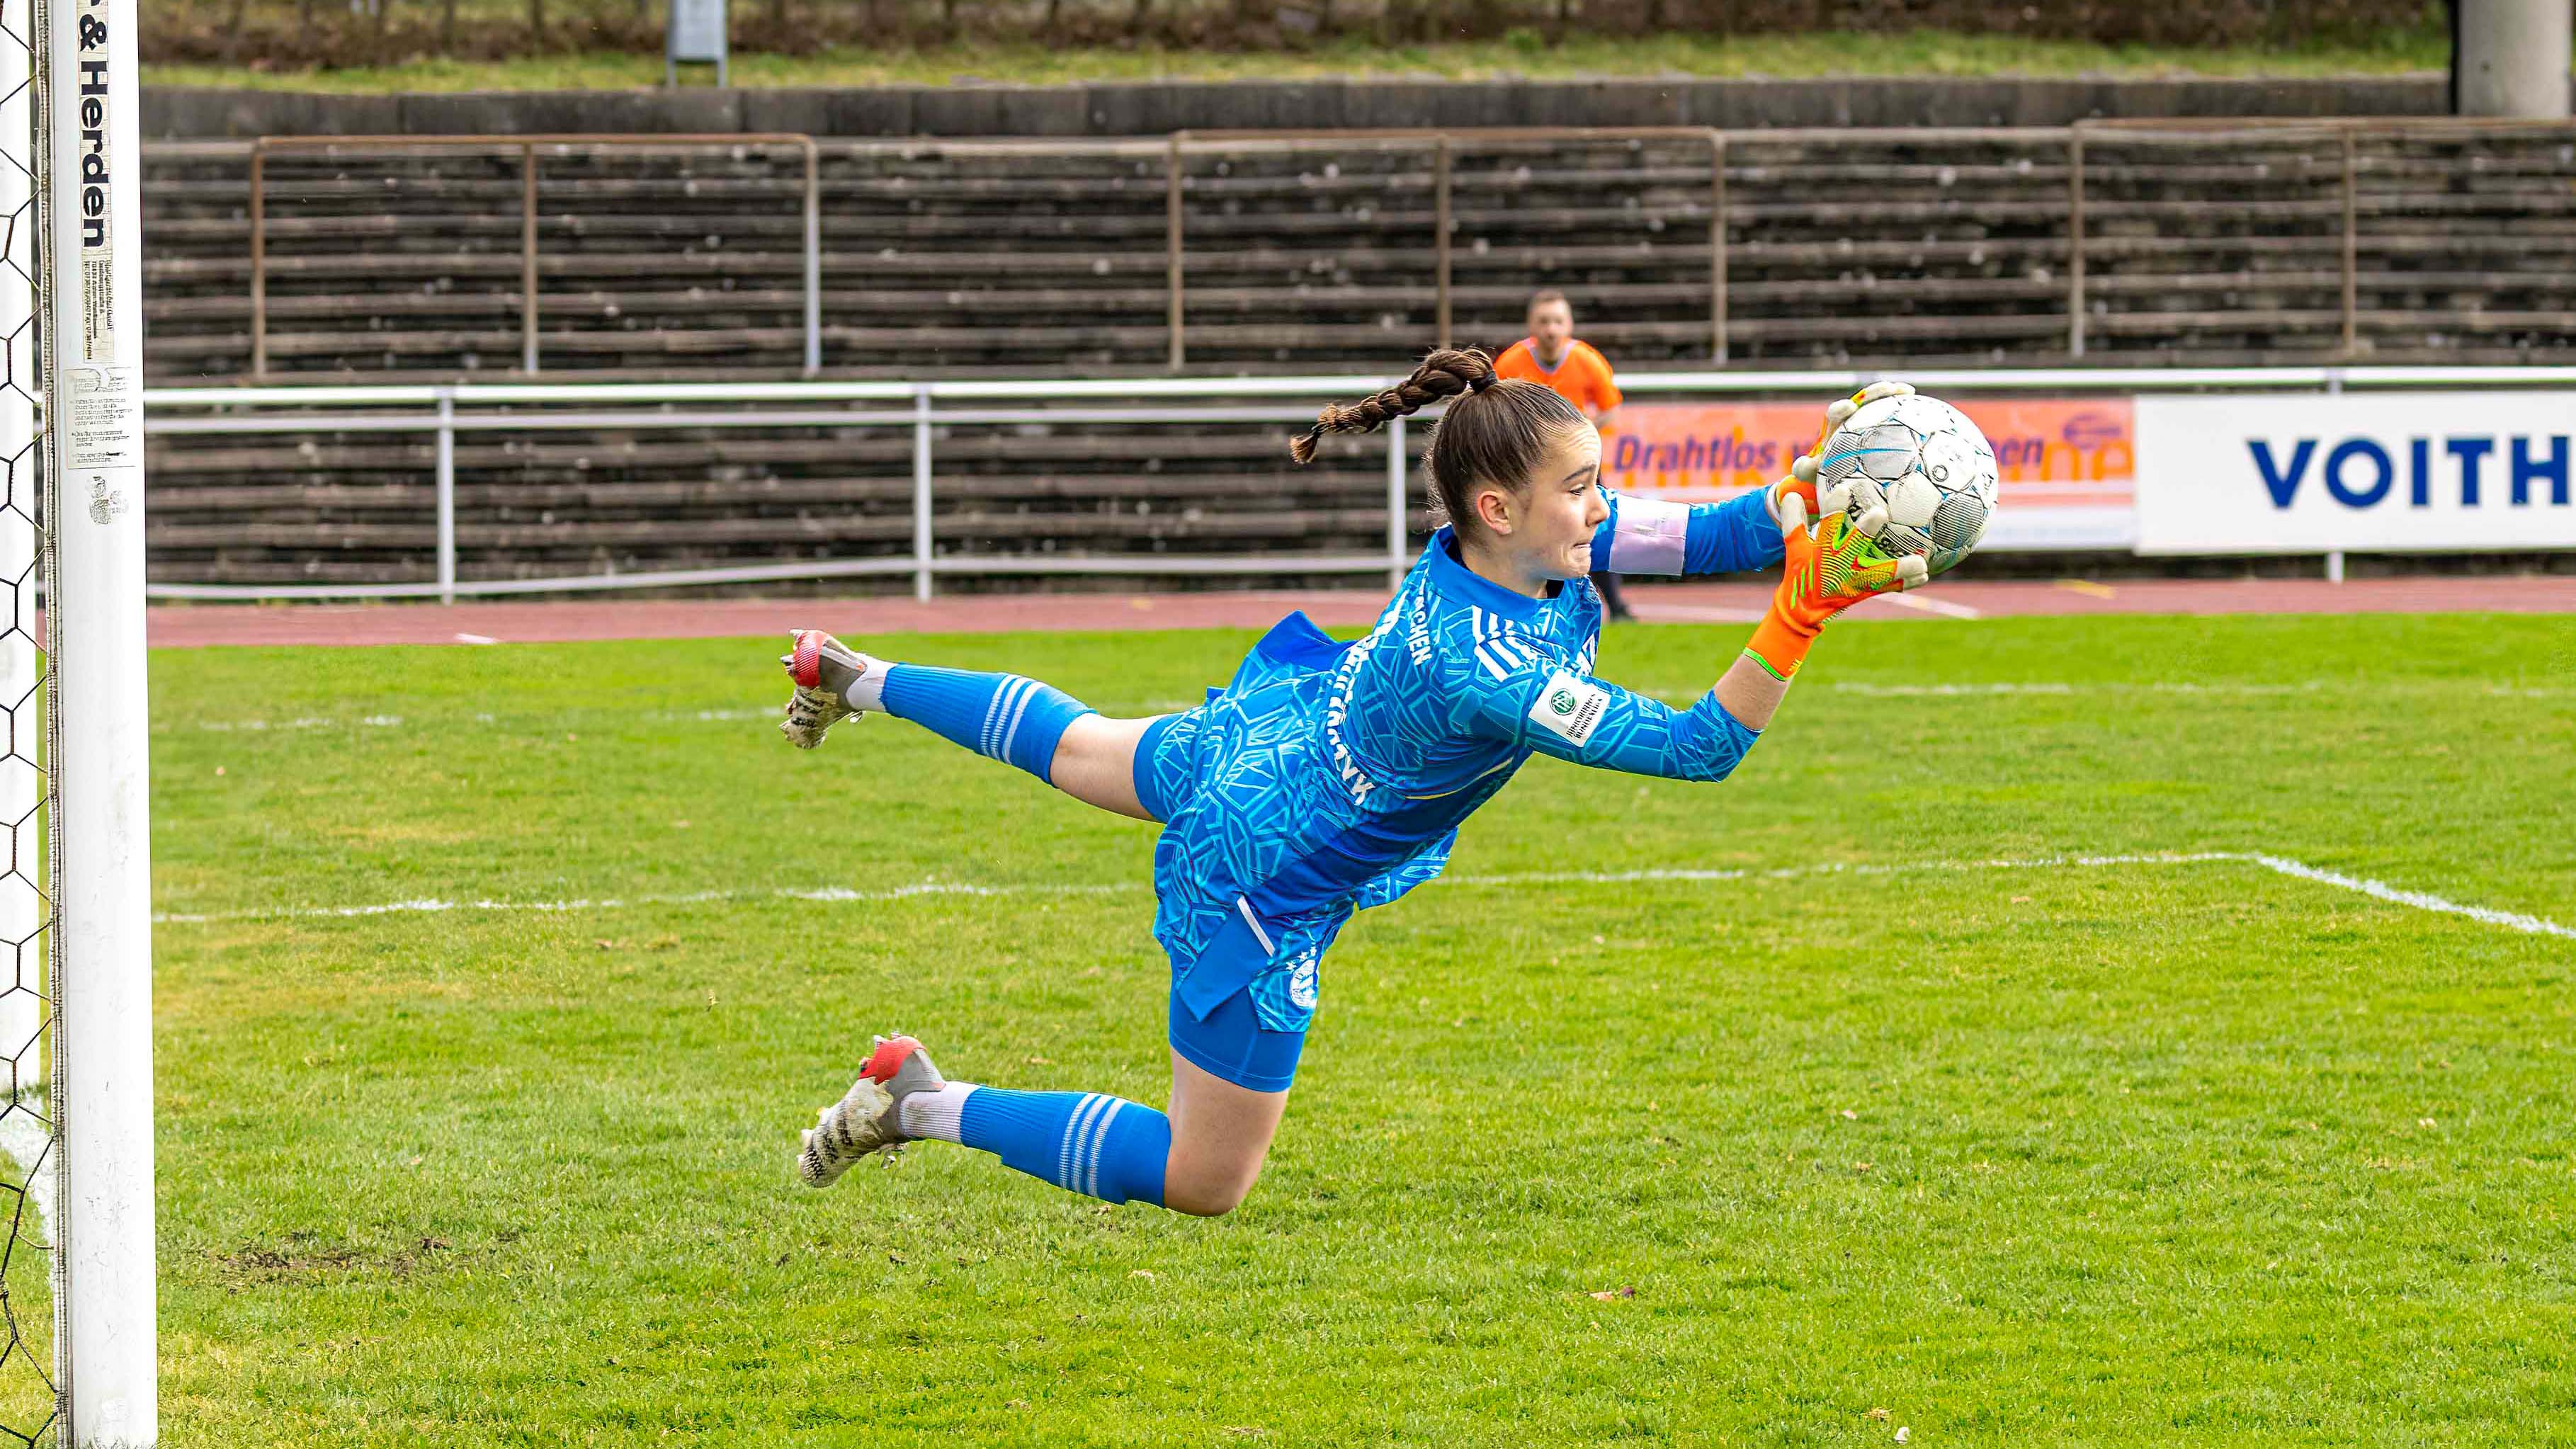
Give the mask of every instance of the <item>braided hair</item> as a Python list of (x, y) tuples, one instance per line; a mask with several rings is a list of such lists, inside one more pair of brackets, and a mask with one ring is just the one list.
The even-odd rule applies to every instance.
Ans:
[(1554, 391), (1536, 383), (1496, 377), (1492, 356), (1481, 349), (1443, 349), (1434, 351), (1400, 384), (1352, 403), (1327, 406), (1309, 431), (1290, 440), (1291, 457), (1301, 465), (1312, 462), (1326, 433), (1368, 433), (1441, 399), (1457, 398), (1434, 428), (1424, 457), (1438, 507), (1462, 530), (1473, 525), (1472, 494), (1479, 485), (1497, 485), (1518, 496), (1547, 450), (1565, 431), (1585, 425), (1581, 413)]

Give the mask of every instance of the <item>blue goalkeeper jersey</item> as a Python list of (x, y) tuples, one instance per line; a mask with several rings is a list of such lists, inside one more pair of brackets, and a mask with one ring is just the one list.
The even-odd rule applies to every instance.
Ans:
[[(1593, 676), (1603, 609), (1588, 580), (1567, 581), (1546, 598), (1528, 598), (1483, 579), (1457, 560), (1452, 532), (1441, 528), (1365, 638), (1335, 642), (1297, 613), (1272, 630), (1204, 706), (1162, 722), (1143, 744), (1138, 783), (1148, 809), (1167, 822), (1156, 847), (1157, 936), (1175, 963), (1177, 1001), (1200, 1018), (1249, 983), (1264, 1027), (1302, 1031), (1314, 1008), (1320, 957), (1354, 910), (1391, 901), (1441, 872), (1460, 824), (1535, 753), (1633, 773), (1703, 781), (1724, 779), (1758, 738), (1707, 694), (1681, 710)], [(1721, 505), (1686, 506), (1616, 494), (1594, 544), (1594, 567), (1625, 573), (1717, 573), (1764, 567), (1782, 557), (1780, 532), (1758, 491)]]

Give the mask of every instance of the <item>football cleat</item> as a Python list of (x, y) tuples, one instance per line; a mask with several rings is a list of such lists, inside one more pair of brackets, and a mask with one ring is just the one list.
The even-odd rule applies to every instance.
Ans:
[(882, 1150), (891, 1154), (909, 1139), (900, 1126), (902, 1100), (917, 1091), (940, 1091), (946, 1084), (919, 1042), (910, 1036), (879, 1037), (858, 1079), (840, 1101), (821, 1110), (815, 1127), (804, 1130), (796, 1163), (797, 1176), (810, 1187), (828, 1187), (860, 1158)]
[(797, 686), (785, 708), (780, 732), (801, 749), (815, 749), (833, 724), (862, 710), (849, 703), (848, 692), (872, 670), (885, 668), (881, 663), (856, 652), (821, 630), (798, 630), (791, 633), (792, 649), (779, 660)]

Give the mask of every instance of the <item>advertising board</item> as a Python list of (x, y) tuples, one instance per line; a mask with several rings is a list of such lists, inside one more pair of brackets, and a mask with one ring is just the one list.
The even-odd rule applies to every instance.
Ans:
[(2145, 554), (2465, 551), (2576, 547), (2576, 502), (2571, 502), (2571, 435), (2576, 433), (2576, 392), (2491, 392), (2141, 398), (2136, 401), (2138, 551)]
[[(1996, 453), (2002, 485), (2000, 511), (1982, 546), (1989, 550), (2126, 548), (2133, 542), (2136, 449), (2132, 402), (2128, 398), (1968, 400), (1958, 405), (1985, 432)], [(1604, 440), (1604, 483), (1612, 489), (1685, 502), (1720, 500), (1776, 479), (1814, 442), (1821, 409), (1816, 404), (1720, 401), (1704, 403), (1631, 403), (1621, 408)]]

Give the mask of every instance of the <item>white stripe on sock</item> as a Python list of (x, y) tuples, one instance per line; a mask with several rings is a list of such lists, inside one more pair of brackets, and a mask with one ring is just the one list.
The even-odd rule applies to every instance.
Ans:
[(994, 754), (994, 744), (999, 734), (998, 724), (1021, 682), (1018, 676), (1006, 676), (989, 701), (986, 715), (979, 733), (978, 752), (990, 757)]
[(1020, 676), (1012, 676), (997, 696), (997, 704), (990, 732), (990, 743), (987, 753), (998, 758), (1004, 730), (1013, 713), (1024, 702), (1034, 683)]
[(1029, 705), (1033, 702), (1039, 687), (1033, 682), (1022, 692), (1009, 720), (995, 757), (1006, 762), (1010, 760), (1010, 750)]
[(1056, 1180), (1061, 1187), (1073, 1188), (1077, 1181), (1076, 1168), (1078, 1163), (1077, 1148), (1079, 1137), (1090, 1116), (1100, 1110), (1106, 1099), (1099, 1094), (1085, 1094), (1067, 1125), (1059, 1149), (1059, 1172)]
[(988, 753), (986, 746), (989, 739), (996, 710), (1003, 695), (1007, 692), (1008, 686), (1006, 681), (988, 700), (986, 713), (980, 725), (976, 747), (979, 753)]
[(1108, 1108), (1096, 1120), (1085, 1149), (1087, 1165), (1084, 1169), (1084, 1184), (1080, 1190), (1092, 1197), (1098, 1198), (1099, 1156), (1104, 1145), (1109, 1127), (1125, 1104), (1122, 1099), (1110, 1098)]

